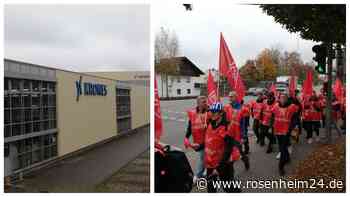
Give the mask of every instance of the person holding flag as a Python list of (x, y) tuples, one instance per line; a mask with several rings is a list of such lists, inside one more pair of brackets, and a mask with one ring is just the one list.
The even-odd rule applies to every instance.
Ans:
[[(208, 113), (207, 114), (208, 109), (207, 98), (204, 96), (200, 96), (198, 97), (197, 98), (197, 106), (194, 108), (187, 111), (188, 119), (188, 124), (186, 134), (184, 140), (184, 144), (185, 148), (191, 148), (198, 153), (198, 157), (195, 176), (194, 179), (204, 177), (205, 168), (204, 167), (204, 151), (205, 141), (204, 141), (206, 129), (207, 129)], [(192, 135), (192, 140), (192, 144), (189, 139)]]

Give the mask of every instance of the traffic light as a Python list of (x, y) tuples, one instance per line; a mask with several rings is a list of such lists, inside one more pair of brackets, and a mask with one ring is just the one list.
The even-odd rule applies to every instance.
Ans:
[(185, 6), (186, 11), (192, 11), (193, 7), (192, 8), (192, 4), (183, 4), (184, 8)]
[(326, 46), (321, 44), (322, 45), (316, 45), (312, 47), (312, 51), (315, 53), (315, 57), (312, 59), (317, 62), (317, 66), (315, 68), (316, 71), (321, 74), (325, 74), (326, 72), (326, 64), (327, 52), (327, 48)]

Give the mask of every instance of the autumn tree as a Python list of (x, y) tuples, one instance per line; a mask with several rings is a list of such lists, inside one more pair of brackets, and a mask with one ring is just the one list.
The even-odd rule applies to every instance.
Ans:
[(239, 70), (241, 76), (244, 81), (244, 85), (245, 83), (247, 87), (257, 86), (258, 81), (257, 79), (258, 75), (257, 69), (255, 65), (255, 60), (247, 60), (246, 62)]
[(264, 49), (258, 56), (256, 62), (256, 66), (258, 75), (257, 80), (262, 81), (272, 81), (276, 79), (277, 73), (277, 67), (272, 58), (271, 53), (269, 49)]

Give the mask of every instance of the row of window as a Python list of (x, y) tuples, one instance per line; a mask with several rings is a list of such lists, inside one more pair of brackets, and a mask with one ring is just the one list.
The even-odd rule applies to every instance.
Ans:
[[(191, 81), (191, 77), (186, 77), (185, 79), (186, 83), (190, 83)], [(181, 77), (176, 77), (176, 79), (177, 83), (181, 83)], [(172, 84), (175, 79), (175, 77), (174, 77), (172, 79), (171, 77), (171, 82)]]
[(43, 120), (52, 119), (56, 119), (56, 108), (54, 107), (43, 107), (45, 108), (23, 109), (5, 109), (4, 112), (4, 124), (19, 123), (26, 122)]
[(118, 133), (126, 132), (130, 130), (131, 128), (131, 115), (130, 96), (130, 89), (116, 88), (116, 105), (117, 123), (117, 127)]
[[(181, 89), (177, 89), (177, 95), (183, 95), (181, 93)], [(187, 89), (187, 94), (191, 94), (191, 89)]]
[(4, 81), (4, 89), (5, 91), (9, 91), (10, 93), (25, 92), (54, 92), (56, 91), (55, 82), (42, 81), (38, 80), (21, 79), (11, 78), (5, 78)]
[(49, 106), (56, 106), (56, 96), (55, 94), (49, 95), (28, 95), (25, 94), (21, 95), (5, 95), (4, 98), (4, 107), (7, 108), (34, 108), (42, 106), (44, 107)]
[(49, 158), (57, 156), (57, 134), (49, 134), (47, 135), (34, 137), (16, 141), (9, 143), (5, 143), (4, 150), (4, 157), (11, 157), (13, 162), (12, 163), (13, 170), (20, 169), (31, 165), (38, 162), (49, 159)]
[(45, 120), (41, 121), (29, 122), (24, 123), (12, 124), (4, 125), (4, 136), (5, 138), (10, 137), (28, 134), (36, 132), (45, 131), (51, 129), (53, 129), (57, 127), (56, 122), (56, 120)]

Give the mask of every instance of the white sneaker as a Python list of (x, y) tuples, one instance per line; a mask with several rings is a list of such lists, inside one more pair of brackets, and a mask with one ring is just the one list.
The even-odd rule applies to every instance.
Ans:
[(320, 137), (318, 135), (316, 138), (316, 142), (319, 142), (320, 141)]
[(289, 146), (288, 149), (289, 154), (292, 154), (293, 149), (292, 146)]
[(308, 144), (312, 144), (313, 141), (312, 138), (309, 138), (307, 141)]
[(276, 157), (277, 160), (279, 160), (281, 155), (281, 153), (279, 152)]

